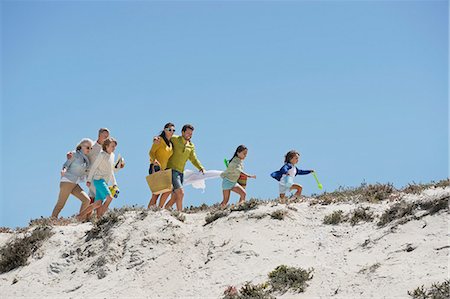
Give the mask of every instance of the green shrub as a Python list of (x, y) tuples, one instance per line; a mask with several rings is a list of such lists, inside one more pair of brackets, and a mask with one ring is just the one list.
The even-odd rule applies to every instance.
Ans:
[(382, 214), (378, 223), (377, 224), (379, 227), (384, 226), (389, 223), (397, 219), (403, 218), (405, 216), (409, 215), (413, 215), (416, 208), (418, 204), (416, 203), (408, 203), (404, 201), (400, 201), (402, 202), (397, 203), (392, 206)]
[(224, 291), (224, 295), (223, 299), (276, 299), (270, 293), (270, 292), (267, 288), (267, 284), (254, 285), (246, 282), (238, 292), (234, 286), (230, 286)]
[(113, 210), (109, 212), (106, 214), (96, 222), (94, 224), (92, 229), (86, 233), (86, 241), (88, 241), (92, 239), (97, 239), (107, 235), (111, 228), (115, 225), (120, 222), (122, 218), (119, 216), (122, 216), (125, 211), (126, 210), (116, 209), (118, 210)]
[(392, 183), (384, 184), (383, 184), (378, 183), (373, 185), (369, 184), (370, 185), (365, 185), (361, 190), (362, 195), (365, 201), (372, 202), (378, 202), (389, 198), (392, 193), (396, 191)]
[(307, 286), (306, 281), (310, 280), (314, 277), (311, 274), (313, 270), (312, 268), (308, 270), (303, 270), (302, 268), (288, 267), (284, 265), (280, 265), (268, 274), (269, 281), (258, 285), (254, 285), (247, 282), (245, 284), (239, 291), (234, 287), (230, 286), (225, 290), (223, 299), (251, 299), (255, 298), (266, 299), (271, 299), (275, 298), (271, 294), (275, 292), (284, 293), (291, 291), (299, 293), (304, 291)]
[(74, 217), (70, 217), (66, 218), (64, 217), (54, 218), (50, 217), (44, 218), (45, 217), (41, 217), (39, 218), (30, 220), (29, 225), (30, 226), (66, 226), (73, 223), (78, 223), (78, 220)]
[(278, 210), (276, 211), (275, 211), (271, 213), (271, 217), (272, 219), (283, 220), (286, 216), (289, 213), (285, 210)]
[(51, 237), (52, 233), (51, 227), (37, 227), (28, 235), (23, 238), (17, 238), (7, 244), (0, 249), (0, 273), (8, 272), (21, 266), (25, 266), (29, 257), (39, 248), (40, 248), (44, 241)]
[(449, 210), (449, 202), (450, 196), (447, 196), (433, 200), (428, 201), (419, 203), (420, 208), (428, 211), (431, 215), (435, 214), (441, 210), (445, 209)]
[(414, 182), (409, 184), (401, 190), (403, 193), (412, 194), (419, 194), (424, 190), (431, 188), (444, 188), (450, 186), (450, 179), (447, 178), (438, 182), (436, 182), (432, 181), (431, 183), (421, 184), (414, 183)]
[(417, 288), (413, 291), (408, 291), (408, 295), (409, 295), (414, 299), (446, 299), (450, 298), (450, 280), (446, 280), (442, 283), (436, 283), (431, 286), (428, 290), (423, 288), (425, 287), (423, 286)]
[(207, 211), (211, 210), (212, 207), (208, 206), (207, 204), (203, 203), (203, 204), (197, 207), (191, 205), (189, 208), (184, 208), (183, 211), (184, 212), (188, 214), (200, 212)]
[(231, 213), (227, 210), (217, 210), (219, 211), (211, 212), (205, 217), (206, 224), (205, 222), (204, 226), (213, 222), (220, 218), (228, 216)]
[(184, 223), (186, 219), (186, 216), (181, 213), (182, 212), (176, 211), (172, 211), (171, 214), (173, 217), (180, 221)]
[(251, 199), (248, 201), (243, 202), (245, 203), (239, 204), (231, 208), (232, 213), (233, 212), (238, 211), (248, 211), (257, 208), (257, 207), (259, 204), (259, 202), (255, 199)]
[(304, 292), (307, 286), (307, 281), (312, 279), (313, 277), (311, 274), (313, 270), (312, 268), (307, 270), (301, 268), (289, 267), (285, 265), (280, 265), (273, 271), (269, 274), (269, 283), (274, 291), (284, 293), (289, 290), (293, 290), (295, 292)]
[(352, 226), (353, 226), (360, 222), (360, 221), (369, 222), (373, 221), (373, 213), (368, 210), (371, 210), (367, 207), (358, 207), (358, 208), (351, 212), (350, 214), (350, 218), (349, 220)]
[(328, 224), (335, 225), (341, 222), (345, 221), (345, 218), (342, 210), (339, 210), (335, 211), (331, 214), (325, 216), (323, 222), (324, 224)]

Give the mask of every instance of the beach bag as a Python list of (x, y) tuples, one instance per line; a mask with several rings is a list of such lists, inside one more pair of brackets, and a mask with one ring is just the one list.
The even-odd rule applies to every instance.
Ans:
[(242, 173), (241, 173), (238, 179), (237, 183), (243, 187), (245, 190), (247, 183), (247, 176)]
[(154, 172), (146, 177), (147, 182), (150, 189), (154, 195), (156, 195), (164, 193), (170, 191), (172, 191), (173, 187), (172, 186), (172, 169), (168, 169), (163, 171)]

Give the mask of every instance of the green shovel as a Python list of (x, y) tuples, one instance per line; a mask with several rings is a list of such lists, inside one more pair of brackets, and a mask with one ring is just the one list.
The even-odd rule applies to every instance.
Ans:
[(321, 189), (323, 188), (322, 184), (320, 183), (315, 172), (312, 172), (313, 175), (317, 183), (318, 188)]

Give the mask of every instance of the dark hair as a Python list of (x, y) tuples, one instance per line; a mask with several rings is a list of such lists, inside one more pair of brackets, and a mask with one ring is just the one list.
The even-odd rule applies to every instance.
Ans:
[(237, 154), (245, 150), (247, 150), (247, 147), (244, 145), (239, 145), (236, 150), (233, 156), (229, 161), (230, 163), (232, 159), (238, 156), (237, 155)]
[(191, 124), (187, 124), (182, 127), (182, 132), (185, 132), (187, 129), (194, 130), (194, 128)]
[(111, 143), (115, 143), (117, 147), (118, 142), (117, 144), (117, 142), (114, 138), (110, 137), (106, 139), (105, 140), (102, 145), (102, 148), (105, 152), (107, 148)]
[(172, 123), (170, 122), (165, 124), (164, 129), (160, 134), (159, 136), (164, 140), (168, 147), (169, 146), (174, 143), (171, 142), (173, 141), (167, 139), (164, 132), (165, 129), (174, 126), (172, 127), (176, 126)]
[(290, 160), (296, 155), (300, 156), (300, 155), (297, 151), (293, 150), (289, 151), (285, 156), (285, 163), (290, 163)]

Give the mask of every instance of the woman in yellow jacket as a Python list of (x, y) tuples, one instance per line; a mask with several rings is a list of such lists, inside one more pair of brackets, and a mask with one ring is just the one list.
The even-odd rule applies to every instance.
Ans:
[[(164, 129), (159, 136), (159, 138), (155, 138), (152, 146), (149, 152), (150, 160), (149, 174), (162, 170), (166, 169), (169, 158), (173, 155), (173, 145), (171, 139), (175, 131), (175, 125), (172, 123), (167, 123), (164, 127)], [(169, 191), (161, 195), (159, 207), (162, 208), (171, 192)], [(156, 205), (159, 195), (152, 194), (148, 207), (149, 208)]]

